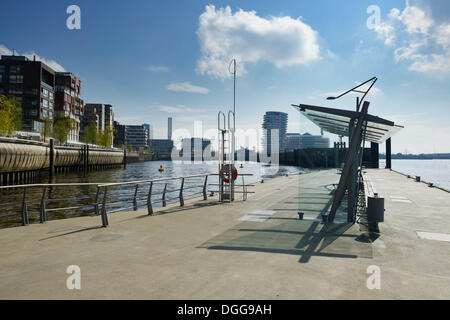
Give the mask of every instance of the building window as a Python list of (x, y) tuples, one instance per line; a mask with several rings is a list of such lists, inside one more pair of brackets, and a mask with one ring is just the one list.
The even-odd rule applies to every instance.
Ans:
[(53, 109), (54, 105), (53, 102), (50, 101), (49, 104), (49, 108), (52, 109)]
[(5, 90), (4, 89), (3, 87), (0, 87), (0, 94), (3, 94)]
[(23, 83), (23, 75), (10, 75), (10, 83)]
[(4, 73), (5, 71), (5, 66), (4, 65), (0, 65), (0, 73)]
[(48, 108), (49, 107), (48, 100), (43, 99), (42, 104), (43, 107)]
[(4, 74), (0, 73), (0, 83), (3, 82), (3, 75)]
[(19, 87), (10, 86), (12, 87), (9, 88), (9, 93), (12, 94), (23, 94), (23, 89)]
[(13, 74), (22, 73), (22, 66), (18, 65), (13, 65), (11, 66), (10, 67), (10, 74), (15, 73)]
[(41, 90), (42, 96), (48, 98), (49, 94), (49, 91), (43, 88), (41, 88)]

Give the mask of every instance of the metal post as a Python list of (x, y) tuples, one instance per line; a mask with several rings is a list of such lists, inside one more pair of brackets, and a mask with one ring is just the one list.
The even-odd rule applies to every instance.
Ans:
[(179, 196), (180, 206), (184, 206), (184, 204), (183, 191), (185, 178), (182, 178), (182, 180), (180, 190)]
[(99, 209), (98, 202), (100, 190), (100, 188), (97, 184), (97, 190), (95, 199), (95, 203), (94, 207), (95, 209), (95, 214), (98, 215), (99, 215)]
[(40, 223), (42, 223), (46, 222), (46, 213), (45, 204), (46, 188), (48, 187), (44, 186), (41, 199), (40, 206)]
[(137, 211), (138, 209), (137, 201), (137, 197), (138, 189), (139, 185), (137, 183), (135, 190), (133, 201), (133, 207), (134, 211)]
[(53, 176), (54, 170), (54, 139), (50, 139), (49, 146), (50, 150), (49, 155), (49, 176), (50, 180)]
[(386, 169), (391, 169), (391, 138), (390, 138), (386, 140)]
[(333, 222), (335, 215), (345, 193), (349, 179), (352, 175), (352, 171), (351, 171), (354, 158), (356, 153), (357, 154), (360, 147), (362, 129), (364, 121), (368, 111), (369, 102), (365, 101), (362, 107), (361, 111), (359, 115), (358, 121), (349, 141), (349, 148), (345, 156), (344, 167), (341, 174), (337, 190), (335, 192), (332, 205), (329, 216), (328, 218), (330, 222)]
[(147, 203), (148, 215), (153, 215), (153, 210), (151, 197), (153, 184), (153, 180), (151, 183), (150, 181), (149, 194), (148, 192)]
[(102, 204), (102, 225), (103, 227), (107, 227), (108, 225), (108, 219), (106, 209), (106, 204), (107, 192), (107, 188), (105, 185), (104, 190), (104, 192)]
[(204, 183), (203, 188), (203, 199), (206, 200), (207, 200), (207, 181), (208, 177), (206, 174)]
[(27, 205), (26, 201), (27, 187), (24, 187), (23, 195), (22, 208), (22, 225), (25, 226), (29, 224), (28, 214)]
[(167, 183), (166, 183), (163, 191), (162, 200), (162, 206), (165, 207), (166, 207), (166, 195), (167, 187)]

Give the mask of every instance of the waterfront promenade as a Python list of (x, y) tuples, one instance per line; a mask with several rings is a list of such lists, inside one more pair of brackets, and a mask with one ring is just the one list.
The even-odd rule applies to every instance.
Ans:
[[(391, 171), (371, 169), (366, 170), (376, 190), (385, 200), (385, 222), (380, 224), (380, 237), (360, 232), (360, 226), (342, 223), (346, 215), (338, 213), (334, 224), (320, 224), (320, 214), (329, 209), (333, 189), (339, 178), (335, 169), (277, 178), (256, 184), (253, 195), (246, 202), (238, 201), (231, 204), (217, 204), (217, 197), (210, 197), (208, 201), (188, 200), (184, 208), (173, 205), (163, 208), (155, 208), (155, 216), (147, 216), (146, 210), (109, 214), (110, 227), (101, 229), (100, 216), (74, 218), (0, 230), (0, 299), (351, 299), (450, 299), (450, 242), (421, 239), (416, 231), (450, 234), (450, 194)], [(81, 290), (66, 289), (67, 269), (68, 265), (78, 265), (81, 270)], [(379, 266), (381, 273), (381, 289), (368, 290), (367, 285), (367, 268), (372, 265)], [(299, 210), (305, 213), (305, 220), (299, 221), (297, 215)]]

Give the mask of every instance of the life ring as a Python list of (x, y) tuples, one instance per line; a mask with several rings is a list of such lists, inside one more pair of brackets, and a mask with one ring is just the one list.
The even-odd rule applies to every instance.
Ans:
[[(226, 183), (230, 183), (230, 179), (224, 176), (228, 176), (228, 170), (225, 170), (225, 167), (229, 167), (232, 165), (230, 164), (225, 164), (220, 172), (220, 176), (223, 180)], [(233, 181), (236, 180), (237, 176), (238, 176), (238, 172), (236, 168), (234, 168), (233, 177)]]
[(160, 168), (157, 170), (160, 172), (164, 172), (164, 169), (161, 165)]

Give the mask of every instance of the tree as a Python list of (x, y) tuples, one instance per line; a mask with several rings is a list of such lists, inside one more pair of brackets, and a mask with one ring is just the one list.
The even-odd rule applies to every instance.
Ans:
[(15, 131), (20, 130), (21, 126), (22, 112), (21, 103), (17, 100), (16, 100), (14, 96), (10, 96), (0, 95), (0, 135), (5, 136), (9, 136)]
[(96, 144), (97, 142), (98, 135), (98, 131), (96, 123), (93, 121), (92, 121), (84, 128), (82, 140), (83, 140), (83, 142), (90, 144)]
[(101, 146), (105, 148), (110, 148), (112, 145), (114, 133), (114, 130), (110, 127), (112, 126), (106, 126), (103, 132), (98, 133), (98, 136), (97, 143)]
[(60, 144), (64, 144), (67, 141), (69, 133), (76, 128), (76, 121), (68, 117), (63, 117), (65, 118), (59, 118), (55, 120), (54, 127), (54, 134), (55, 138), (59, 141)]
[(131, 151), (132, 153), (133, 149), (132, 145), (128, 145), (128, 149), (130, 153)]

